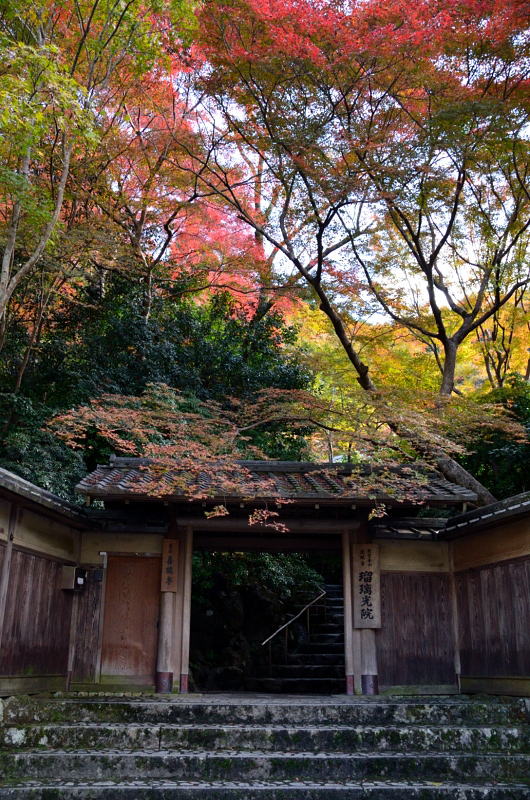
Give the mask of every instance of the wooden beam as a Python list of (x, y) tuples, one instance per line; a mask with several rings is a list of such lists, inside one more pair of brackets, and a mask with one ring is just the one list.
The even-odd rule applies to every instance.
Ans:
[(334, 551), (341, 552), (341, 541), (339, 537), (326, 536), (322, 539), (314, 538), (294, 537), (282, 540), (272, 537), (245, 537), (235, 534), (231, 536), (227, 535), (209, 536), (202, 534), (194, 535), (194, 546), (196, 550), (220, 551), (224, 552), (234, 550), (240, 552), (247, 551), (261, 551), (270, 550), (276, 552), (280, 551), (303, 552), (310, 550)]
[(279, 521), (287, 526), (289, 530), (288, 534), (282, 533), (274, 534), (274, 530), (269, 526), (250, 526), (247, 518), (238, 518), (230, 516), (208, 519), (204, 517), (189, 515), (176, 515), (179, 526), (193, 525), (194, 532), (247, 532), (256, 537), (261, 531), (265, 535), (282, 539), (286, 538), (292, 533), (296, 534), (313, 533), (323, 536), (330, 535), (341, 535), (346, 526), (351, 530), (358, 528), (361, 522), (354, 520), (346, 520), (323, 518), (304, 519), (284, 517), (280, 516)]

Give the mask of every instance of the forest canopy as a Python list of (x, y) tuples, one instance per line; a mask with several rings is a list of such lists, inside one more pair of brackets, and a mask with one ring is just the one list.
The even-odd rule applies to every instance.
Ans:
[(195, 4), (182, 0), (99, 2), (0, 0), (0, 347), (0, 465), (72, 499), (76, 480), (112, 452), (154, 455), (162, 461), (252, 458), (424, 461), (477, 492), (482, 502), (529, 489), (530, 362), (529, 245), (530, 228), (529, 123), (530, 36), (527, 4), (521, 0), (378, 2), (210, 0)]

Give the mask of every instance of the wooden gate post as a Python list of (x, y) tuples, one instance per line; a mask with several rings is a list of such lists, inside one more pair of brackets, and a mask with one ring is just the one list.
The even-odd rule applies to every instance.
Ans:
[(183, 546), (183, 574), (182, 611), (181, 635), (180, 672), (180, 693), (188, 693), (189, 662), (190, 636), (191, 602), (192, 580), (193, 527), (188, 524), (184, 535)]
[(360, 632), (361, 658), (361, 689), (363, 695), (373, 695), (379, 693), (375, 629), (381, 628), (381, 609), (380, 586), (379, 557), (379, 546), (370, 542), (362, 542), (353, 546), (353, 578), (352, 582), (354, 626)]
[(162, 592), (161, 599), (159, 622), (156, 675), (156, 693), (171, 693), (173, 690), (173, 671), (171, 668), (172, 650), (173, 617), (174, 597), (174, 593), (170, 592)]
[(379, 693), (376, 649), (375, 630), (371, 629), (361, 629), (361, 683), (363, 695), (375, 695)]
[(156, 675), (156, 693), (171, 693), (173, 689), (173, 645), (175, 596), (178, 584), (179, 544), (178, 539), (166, 537), (163, 543), (163, 549), (161, 579), (161, 593), (159, 618)]

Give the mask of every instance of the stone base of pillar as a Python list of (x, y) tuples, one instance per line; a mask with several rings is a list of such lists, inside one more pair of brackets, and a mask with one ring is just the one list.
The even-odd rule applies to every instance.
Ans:
[(354, 695), (354, 676), (352, 675), (346, 675), (346, 694), (349, 695)]
[(376, 695), (379, 693), (378, 682), (378, 675), (361, 675), (361, 687), (363, 695)]
[(188, 693), (188, 674), (181, 674), (180, 679), (180, 693)]
[(173, 672), (156, 672), (156, 693), (172, 693), (173, 689)]

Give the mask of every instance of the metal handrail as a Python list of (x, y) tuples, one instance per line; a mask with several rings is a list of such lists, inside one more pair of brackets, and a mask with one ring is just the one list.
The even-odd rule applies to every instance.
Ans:
[(315, 603), (321, 599), (328, 594), (324, 590), (319, 596), (314, 599), (303, 608), (297, 615), (293, 617), (289, 620), (283, 625), (274, 633), (263, 642), (261, 646), (263, 646), (269, 642), (279, 633), (286, 628), (297, 619)]

